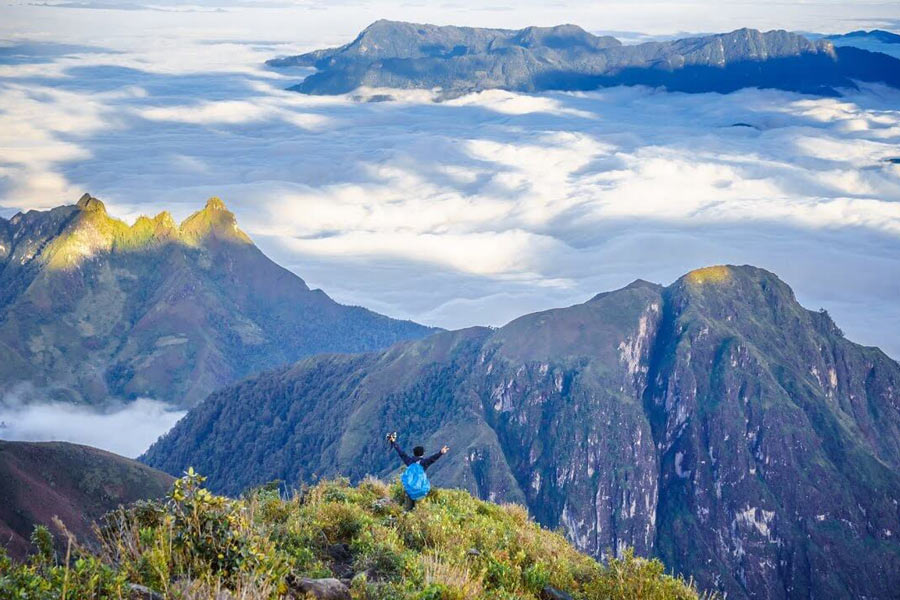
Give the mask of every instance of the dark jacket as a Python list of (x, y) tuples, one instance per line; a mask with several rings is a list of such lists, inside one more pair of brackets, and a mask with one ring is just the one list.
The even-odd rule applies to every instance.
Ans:
[(427, 457), (412, 457), (406, 454), (399, 446), (396, 442), (391, 442), (392, 447), (396, 450), (406, 466), (408, 466), (416, 462), (419, 462), (424, 470), (425, 470), (441, 457), (443, 453), (439, 452)]

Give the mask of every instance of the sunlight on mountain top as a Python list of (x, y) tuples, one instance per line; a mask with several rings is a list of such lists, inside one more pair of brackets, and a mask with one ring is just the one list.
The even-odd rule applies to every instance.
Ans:
[(155, 244), (175, 243), (195, 247), (201, 245), (207, 238), (212, 237), (234, 243), (252, 245), (250, 238), (238, 228), (234, 214), (228, 211), (223, 201), (217, 197), (210, 198), (203, 209), (192, 214), (178, 226), (169, 212), (164, 211), (152, 218), (141, 216), (131, 225), (108, 215), (104, 203), (88, 194), (84, 194), (76, 205), (78, 211), (66, 226), (66, 230), (41, 251), (41, 260), (52, 270), (65, 270), (75, 268), (84, 261), (103, 253), (136, 251)]
[(730, 267), (722, 265), (717, 265), (693, 270), (686, 275), (687, 281), (692, 284), (699, 285), (707, 283), (722, 283), (730, 280), (732, 276)]

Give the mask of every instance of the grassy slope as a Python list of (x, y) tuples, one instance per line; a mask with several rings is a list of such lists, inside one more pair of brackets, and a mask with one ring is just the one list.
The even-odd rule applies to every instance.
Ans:
[(6, 547), (12, 556), (23, 557), (29, 548), (28, 539), (35, 524), (50, 524), (54, 516), (58, 516), (69, 530), (83, 539), (89, 539), (93, 521), (119, 505), (142, 499), (163, 497), (173, 481), (171, 476), (134, 461), (97, 449), (62, 442), (40, 443), (0, 441), (0, 547)]
[(214, 496), (201, 487), (202, 477), (190, 474), (177, 481), (167, 503), (142, 503), (107, 516), (103, 530), (104, 550), (95, 555), (81, 554), (69, 570), (54, 565), (52, 557), (36, 555), (29, 564), (14, 566), (0, 556), (0, 597), (29, 588), (33, 599), (57, 597), (65, 580), (70, 597), (88, 598), (119, 597), (130, 582), (145, 585), (173, 598), (210, 598), (223, 586), (232, 590), (235, 597), (250, 599), (287, 597), (297, 577), (340, 577), (349, 584), (353, 599), (391, 600), (538, 599), (548, 584), (581, 599), (695, 599), (698, 595), (687, 582), (665, 575), (662, 563), (632, 557), (602, 565), (578, 552), (560, 534), (539, 528), (519, 505), (498, 505), (481, 501), (460, 490), (435, 489), (413, 512), (405, 512), (397, 501), (403, 492), (398, 483), (389, 485), (369, 479), (354, 487), (342, 481), (326, 481), (284, 500), (276, 492), (259, 489), (236, 501)]

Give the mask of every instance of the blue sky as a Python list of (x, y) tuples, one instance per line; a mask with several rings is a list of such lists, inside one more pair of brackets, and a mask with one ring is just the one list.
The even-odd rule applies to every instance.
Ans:
[[(900, 92), (872, 85), (835, 100), (774, 91), (746, 90), (729, 96), (672, 94), (643, 88), (535, 95), (489, 92), (438, 103), (426, 92), (395, 93), (396, 102), (365, 103), (375, 89), (339, 97), (310, 97), (284, 91), (305, 73), (264, 69), (266, 58), (347, 42), (363, 27), (378, 17), (474, 25), (515, 27), (573, 22), (593, 31), (614, 31), (627, 42), (688, 32), (723, 31), (745, 26), (827, 32), (876, 27), (897, 29), (897, 3), (804, 2), (582, 3), (495, 3), (259, 2), (194, 4), (89, 2), (52, 7), (12, 3), (0, 7), (0, 214), (73, 202), (86, 190), (105, 201), (111, 212), (127, 220), (166, 209), (183, 218), (213, 195), (222, 197), (264, 252), (340, 301), (447, 328), (479, 324), (500, 325), (525, 312), (575, 303), (639, 277), (667, 284), (691, 268), (718, 263), (756, 264), (780, 274), (808, 308), (826, 307), (851, 339), (900, 355), (900, 167), (887, 160), (900, 156)], [(159, 428), (169, 426), (172, 415), (161, 415)]]

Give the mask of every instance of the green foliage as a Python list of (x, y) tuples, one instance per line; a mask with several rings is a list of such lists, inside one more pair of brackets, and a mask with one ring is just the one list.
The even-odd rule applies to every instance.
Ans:
[(679, 580), (665, 576), (663, 564), (658, 560), (646, 560), (635, 557), (632, 549), (628, 549), (622, 558), (611, 558), (601, 576), (588, 583), (585, 588), (590, 598), (617, 598), (639, 600), (688, 600), (696, 597), (695, 592)]
[(87, 553), (76, 547), (67, 564), (60, 564), (53, 549), (53, 536), (45, 526), (36, 526), (31, 538), (36, 551), (26, 563), (18, 564), (11, 561), (4, 549), (0, 546), (0, 598), (14, 600), (67, 600), (94, 599), (103, 600), (126, 597), (127, 582), (124, 575), (98, 557)]
[(34, 560), (41, 564), (49, 564), (53, 562), (55, 558), (54, 547), (54, 540), (52, 535), (47, 527), (42, 525), (35, 526), (30, 538), (31, 544), (35, 547), (36, 551), (33, 557)]
[(666, 575), (661, 563), (635, 557), (632, 552), (603, 565), (574, 550), (561, 535), (538, 527), (521, 506), (487, 504), (460, 490), (434, 490), (414, 511), (405, 511), (396, 500), (402, 486), (369, 479), (354, 487), (345, 481), (325, 481), (290, 498), (281, 499), (276, 486), (255, 489), (237, 501), (214, 495), (202, 487), (204, 478), (190, 469), (174, 486), (166, 502), (140, 502), (107, 515), (98, 531), (103, 548), (93, 555), (76, 547), (69, 564), (59, 564), (54, 554), (52, 534), (45, 528), (36, 528), (33, 538), (37, 552), (26, 564), (13, 564), (0, 553), (0, 597), (43, 600), (52, 598), (107, 599), (129, 597), (129, 583), (144, 585), (170, 598), (213, 598), (222, 588), (249, 600), (285, 598), (294, 577), (343, 577), (349, 579), (354, 600), (524, 600), (540, 598), (546, 585), (558, 588), (580, 600), (697, 599), (697, 592), (684, 580)]

